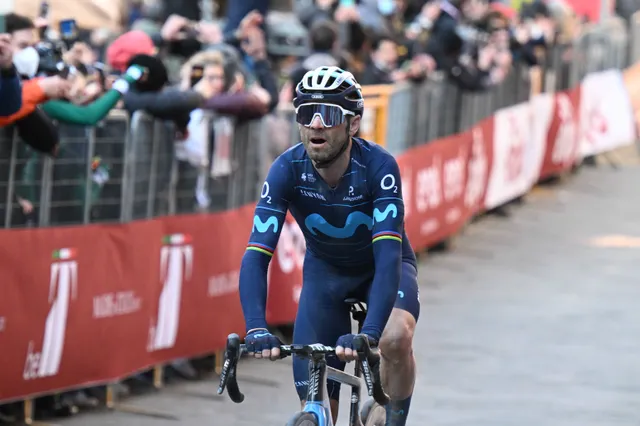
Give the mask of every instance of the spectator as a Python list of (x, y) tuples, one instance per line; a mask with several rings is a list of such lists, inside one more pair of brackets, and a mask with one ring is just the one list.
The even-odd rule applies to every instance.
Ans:
[(448, 70), (454, 65), (461, 50), (462, 45), (462, 41), (457, 31), (458, 24), (461, 20), (460, 4), (459, 0), (457, 2), (447, 0), (443, 0), (440, 4), (440, 12), (435, 20), (431, 29), (431, 33), (422, 53), (428, 54), (435, 62), (437, 69)]
[(22, 105), (18, 112), (8, 116), (0, 117), (0, 128), (13, 123), (22, 118), (30, 114), (35, 110), (37, 106), (51, 99), (57, 99), (64, 98), (70, 89), (70, 83), (57, 75), (52, 77), (40, 78), (29, 80), (23, 83), (22, 88)]
[(7, 34), (0, 34), (0, 117), (6, 117), (17, 113), (20, 109), (22, 105), (22, 94), (19, 80), (13, 64), (13, 58), (11, 42), (11, 37)]
[(179, 80), (180, 68), (185, 59), (204, 49), (207, 49), (223, 41), (223, 36), (221, 28), (215, 23), (211, 22), (190, 20), (183, 16), (174, 14), (169, 17), (162, 27), (160, 33), (154, 35), (153, 38), (155, 45), (163, 50), (163, 59), (168, 70), (171, 83)]
[(130, 26), (130, 30), (135, 31), (144, 31), (148, 36), (153, 36), (160, 33), (163, 25), (163, 6), (160, 0), (145, 0), (140, 6), (139, 15)]
[(311, 28), (316, 21), (332, 21), (335, 13), (339, 6), (338, 0), (298, 0), (294, 2), (294, 11), (303, 25), (308, 28)]
[[(240, 26), (242, 22), (250, 12), (257, 11), (261, 16), (265, 16), (268, 10), (269, 10), (270, 0), (245, 0), (241, 2), (234, 1), (227, 3), (227, 17), (224, 29), (225, 38), (233, 36), (233, 34)], [(260, 28), (264, 31), (264, 27)]]
[(0, 117), (0, 128), (9, 125), (32, 113), (37, 106), (51, 99), (57, 99), (65, 97), (70, 89), (70, 83), (65, 79), (58, 76), (43, 78), (33, 78), (37, 72), (40, 59), (37, 52), (31, 45), (36, 41), (34, 32), (35, 26), (30, 19), (16, 14), (8, 14), (5, 19), (7, 29), (11, 36), (14, 54), (12, 59), (17, 72), (22, 78), (27, 80), (22, 85), (21, 91), (22, 95), (22, 104), (20, 110), (9, 116)]
[(339, 52), (339, 48), (338, 29), (335, 23), (329, 20), (317, 20), (310, 29), (309, 36), (311, 51), (309, 55), (301, 61), (294, 65), (293, 70), (290, 72), (288, 82), (282, 89), (282, 95), (284, 99), (293, 99), (293, 94), (297, 85), (307, 71), (314, 69), (320, 66), (337, 66), (341, 68), (347, 68), (346, 60), (342, 58)]
[(106, 59), (108, 64), (117, 72), (124, 72), (128, 67), (127, 65), (131, 59), (138, 54), (149, 55), (154, 55), (156, 51), (152, 38), (142, 31), (129, 31), (117, 38), (106, 50)]
[(406, 76), (404, 72), (398, 69), (398, 45), (396, 41), (390, 37), (383, 36), (377, 39), (373, 45), (373, 51), (371, 55), (370, 61), (360, 79), (360, 83), (364, 85), (389, 84), (404, 80)]
[(129, 60), (128, 66), (137, 65), (147, 69), (147, 75), (143, 84), (139, 84), (127, 92), (123, 99), (124, 107), (130, 114), (142, 110), (161, 120), (171, 121), (175, 123), (180, 138), (185, 134), (191, 111), (201, 106), (203, 101), (202, 95), (194, 90), (183, 90), (178, 86), (170, 86), (166, 68), (160, 59), (154, 56), (146, 55), (137, 55)]
[[(133, 86), (144, 77), (145, 70), (141, 67), (133, 65), (121, 78), (116, 81), (106, 93), (101, 94), (101, 87), (93, 85), (94, 89), (90, 89), (86, 79), (81, 70), (88, 74), (86, 67), (80, 69), (75, 78), (77, 85), (72, 87), (64, 99), (48, 101), (43, 105), (43, 109), (50, 117), (63, 123), (79, 125), (92, 126), (103, 120), (129, 90)], [(102, 95), (97, 99), (90, 103), (96, 95)]]
[(393, 0), (362, 0), (358, 2), (335, 0), (297, 0), (294, 5), (294, 9), (301, 22), (307, 27), (311, 27), (315, 22), (327, 20), (336, 21), (343, 24), (353, 23), (357, 23), (363, 28), (369, 29), (375, 34), (379, 35), (385, 32), (387, 29), (386, 17), (394, 12), (395, 5)]
[[(190, 87), (202, 96), (201, 107), (206, 110), (210, 110), (222, 115), (232, 115), (242, 120), (258, 118), (266, 114), (272, 101), (270, 94), (258, 84), (251, 85), (247, 90), (244, 76), (233, 64), (225, 63), (222, 52), (210, 51), (200, 53), (191, 58), (183, 68), (183, 88)], [(202, 68), (202, 76), (199, 80), (193, 73), (194, 68)]]
[(7, 31), (12, 37), (12, 42), (14, 50), (17, 52), (34, 45), (37, 41), (35, 31), (36, 26), (30, 18), (12, 13), (5, 15), (5, 23)]

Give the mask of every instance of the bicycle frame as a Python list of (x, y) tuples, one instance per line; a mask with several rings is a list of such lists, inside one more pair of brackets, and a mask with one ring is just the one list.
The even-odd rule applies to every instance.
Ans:
[[(351, 396), (350, 405), (349, 426), (362, 426), (362, 422), (360, 416), (360, 395), (362, 368), (360, 360), (356, 360), (353, 375), (344, 372), (327, 366), (325, 357), (322, 355), (310, 358), (311, 367), (309, 377), (308, 390), (304, 412), (314, 413), (317, 416), (319, 425), (324, 426), (334, 426), (329, 399), (326, 393), (326, 386), (327, 380), (331, 380), (351, 386)], [(351, 312), (358, 325), (358, 333), (362, 332), (361, 331), (366, 312), (361, 303), (356, 303), (351, 307)]]
[[(321, 344), (301, 345), (280, 345), (281, 358), (292, 356), (300, 356), (308, 360), (310, 369), (306, 402), (302, 412), (314, 414), (318, 421), (319, 426), (334, 426), (327, 390), (327, 379), (351, 386), (351, 398), (349, 426), (363, 426), (360, 416), (360, 391), (361, 385), (360, 376), (364, 376), (368, 393), (380, 405), (384, 406), (390, 401), (382, 386), (380, 375), (380, 353), (371, 349), (368, 336), (361, 335), (362, 321), (366, 313), (353, 308), (351, 311), (358, 322), (358, 335), (354, 337), (353, 346), (359, 356), (355, 363), (355, 373), (352, 375), (327, 366), (326, 356), (336, 356), (336, 348)], [(220, 396), (226, 388), (232, 401), (236, 403), (243, 403), (245, 396), (239, 389), (236, 376), (236, 368), (239, 360), (243, 353), (247, 353), (247, 347), (240, 344), (240, 338), (236, 333), (228, 335), (224, 361), (220, 377), (220, 382), (217, 392)], [(346, 303), (351, 303), (348, 298)]]
[(307, 398), (303, 411), (315, 414), (318, 419), (319, 426), (334, 426), (329, 399), (326, 390), (327, 380), (333, 380), (337, 382), (351, 386), (351, 400), (350, 407), (349, 426), (362, 426), (360, 415), (360, 392), (361, 384), (360, 380), (361, 370), (360, 361), (356, 361), (355, 370), (355, 374), (352, 375), (328, 366), (324, 355), (317, 355), (310, 358), (311, 368), (310, 369)]

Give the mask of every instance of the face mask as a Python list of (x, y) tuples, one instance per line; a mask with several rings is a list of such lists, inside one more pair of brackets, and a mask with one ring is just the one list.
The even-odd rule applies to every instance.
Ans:
[(40, 60), (38, 53), (36, 49), (32, 47), (28, 47), (18, 52), (13, 55), (13, 62), (18, 74), (29, 78), (33, 78), (37, 72)]

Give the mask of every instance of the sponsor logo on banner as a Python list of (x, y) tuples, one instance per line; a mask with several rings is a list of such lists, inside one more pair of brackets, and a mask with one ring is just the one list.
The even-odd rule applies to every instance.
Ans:
[(553, 144), (552, 157), (552, 163), (560, 165), (564, 167), (569, 167), (574, 163), (576, 152), (578, 131), (577, 127), (576, 112), (569, 96), (565, 93), (559, 93), (555, 98), (557, 117), (559, 121), (559, 126), (555, 138), (550, 142)]
[(409, 155), (402, 155), (398, 160), (401, 171), (405, 212), (405, 227), (412, 244), (421, 246), (427, 241), (434, 243), (445, 237), (446, 233), (458, 228), (465, 220), (467, 213), (464, 203), (467, 179), (467, 162), (471, 148), (471, 142), (467, 134), (461, 134), (443, 140), (430, 143), (420, 147)]
[(135, 291), (126, 290), (128, 291), (111, 292), (99, 295), (93, 298), (93, 319), (100, 319), (127, 315), (140, 311), (142, 303), (140, 297), (138, 297)]
[(534, 184), (538, 177), (546, 146), (542, 140), (534, 140), (531, 133), (531, 106), (528, 102), (499, 110), (494, 117), (493, 161), (485, 203), (487, 209), (492, 209), (508, 202), (525, 193)]
[(522, 176), (524, 168), (524, 152), (526, 142), (514, 113), (510, 113), (507, 117), (508, 126), (509, 130), (508, 134), (509, 141), (507, 145), (507, 153), (504, 164), (504, 168), (506, 171), (505, 175), (507, 183), (515, 182)]
[(471, 132), (472, 138), (470, 158), (467, 167), (467, 173), (468, 177), (464, 197), (464, 206), (474, 212), (481, 207), (480, 203), (482, 200), (485, 189), (489, 168), (489, 163), (488, 154), (486, 151), (486, 142), (483, 130), (480, 126), (475, 126)]
[(23, 379), (30, 380), (58, 375), (63, 353), (70, 301), (77, 299), (77, 273), (78, 265), (76, 259), (76, 250), (72, 248), (63, 248), (53, 252), (50, 273), (49, 292), (48, 299), (50, 307), (44, 326), (44, 336), (39, 353), (35, 347), (35, 343), (32, 339), (28, 345), (26, 358), (23, 373)]
[[(545, 139), (547, 148), (540, 171), (541, 177), (553, 176), (567, 170), (575, 163), (578, 152), (578, 137), (577, 106), (579, 91), (575, 89), (568, 92), (562, 92), (555, 94), (547, 94), (536, 97), (536, 114), (534, 118), (534, 123), (540, 122), (540, 112), (550, 110), (551, 114), (545, 135)], [(538, 99), (546, 100), (543, 110), (541, 103)]]
[(443, 185), (444, 201), (450, 205), (445, 215), (445, 223), (450, 224), (456, 223), (462, 216), (462, 207), (455, 201), (462, 200), (465, 192), (466, 166), (467, 155), (466, 146), (463, 145), (458, 148), (458, 155), (452, 158), (447, 159), (444, 163), (444, 167), (442, 171), (443, 177)]
[[(443, 197), (440, 170), (442, 160), (440, 156), (436, 154), (432, 159), (432, 163), (417, 170), (416, 174), (415, 193), (415, 203), (417, 213), (424, 217), (427, 211), (437, 209), (441, 205)], [(428, 235), (437, 230), (440, 225), (438, 216), (433, 214), (423, 221), (420, 228), (421, 235)]]
[(581, 84), (580, 95), (580, 156), (587, 156), (594, 155), (634, 143), (636, 130), (632, 106), (620, 70), (609, 70), (587, 75)]
[(172, 234), (164, 237), (160, 255), (160, 272), (162, 287), (158, 303), (157, 318), (150, 326), (148, 348), (148, 352), (172, 348), (176, 342), (179, 326), (181, 300), (183, 283), (191, 278), (193, 263), (193, 248), (190, 236), (183, 234)]
[(235, 270), (230, 272), (217, 275), (210, 277), (208, 281), (208, 297), (219, 297), (231, 294), (237, 293), (239, 289), (239, 280), (240, 270)]

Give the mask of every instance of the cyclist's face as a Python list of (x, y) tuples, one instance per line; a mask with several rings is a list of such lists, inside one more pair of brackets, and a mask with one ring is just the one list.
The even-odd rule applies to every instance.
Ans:
[(298, 125), (302, 141), (309, 157), (314, 162), (323, 162), (332, 159), (342, 148), (351, 136), (354, 136), (359, 128), (360, 116), (351, 117), (340, 125), (332, 127), (324, 127), (320, 118), (316, 116), (309, 126)]

